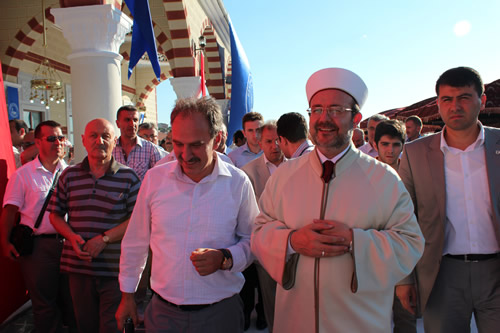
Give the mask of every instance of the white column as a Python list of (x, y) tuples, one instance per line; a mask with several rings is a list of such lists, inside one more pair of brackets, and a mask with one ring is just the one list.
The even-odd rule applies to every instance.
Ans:
[(178, 99), (180, 98), (199, 97), (201, 93), (201, 77), (198, 76), (194, 77), (187, 77), (169, 78), (170, 82), (176, 94)]
[[(122, 105), (121, 70), (121, 63), (122, 57), (119, 53), (119, 48), (125, 38), (125, 34), (131, 30), (132, 20), (111, 5), (96, 5), (64, 8), (52, 8), (51, 12), (55, 18), (56, 24), (62, 27), (63, 34), (71, 46), (72, 52), (68, 57), (71, 68), (72, 102), (73, 120), (75, 143), (75, 161), (80, 161), (86, 156), (86, 152), (82, 145), (81, 138), (87, 123), (91, 120), (97, 118), (105, 118), (115, 125), (116, 113), (117, 109)], [(119, 136), (119, 130), (115, 127), (116, 135)]]
[(223, 116), (224, 123), (225, 123), (227, 127), (229, 119), (229, 109), (230, 101), (227, 99), (219, 99), (215, 101), (217, 102), (217, 104), (221, 107), (221, 111)]

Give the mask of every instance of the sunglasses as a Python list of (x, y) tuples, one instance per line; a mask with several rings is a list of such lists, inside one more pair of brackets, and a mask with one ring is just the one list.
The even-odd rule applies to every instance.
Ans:
[(66, 140), (65, 136), (48, 136), (44, 138), (47, 140), (45, 141), (51, 142), (51, 143), (56, 141), (57, 140), (61, 142), (65, 141)]

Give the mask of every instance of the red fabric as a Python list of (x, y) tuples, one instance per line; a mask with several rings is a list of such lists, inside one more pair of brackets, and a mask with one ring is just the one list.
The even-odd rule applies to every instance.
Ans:
[(205, 81), (204, 61), (204, 56), (203, 51), (200, 51), (200, 62), (201, 86), (202, 96), (204, 97), (206, 96)]
[[(20, 270), (18, 263), (10, 260), (0, 255), (0, 296), (0, 324), (29, 299)], [(1, 73), (1, 62), (0, 64), (0, 199), (2, 203), (7, 183), (12, 173), (16, 170), (8, 121), (8, 114), (5, 97), (3, 79)], [(0, 207), (1, 212), (3, 204)]]

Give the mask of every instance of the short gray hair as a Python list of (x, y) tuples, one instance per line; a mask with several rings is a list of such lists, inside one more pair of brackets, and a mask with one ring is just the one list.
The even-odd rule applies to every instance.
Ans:
[(198, 113), (204, 116), (208, 122), (210, 137), (213, 138), (220, 132), (223, 121), (222, 114), (220, 107), (212, 97), (204, 97), (199, 99), (193, 98), (178, 99), (171, 114), (171, 124), (173, 124), (177, 116), (181, 115), (183, 116), (187, 116)]

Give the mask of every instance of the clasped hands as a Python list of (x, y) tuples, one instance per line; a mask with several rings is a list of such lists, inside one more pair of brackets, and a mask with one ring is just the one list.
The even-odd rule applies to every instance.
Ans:
[(352, 229), (342, 223), (329, 220), (313, 220), (313, 223), (307, 225), (293, 232), (290, 239), (290, 243), (293, 249), (298, 253), (302, 255), (319, 258), (324, 257), (332, 257), (342, 255), (349, 251), (349, 245), (353, 238), (353, 234)]
[(97, 257), (106, 246), (107, 244), (102, 241), (102, 236), (98, 235), (86, 241), (79, 235), (75, 233), (69, 240), (72, 246), (78, 257), (82, 260), (86, 261), (91, 262), (93, 258)]

